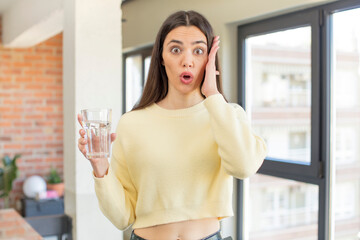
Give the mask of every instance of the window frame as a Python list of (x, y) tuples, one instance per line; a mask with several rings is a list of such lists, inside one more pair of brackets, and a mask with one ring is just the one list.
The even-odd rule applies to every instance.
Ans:
[(242, 65), (239, 69), (239, 79), (238, 92), (238, 103), (246, 110), (245, 87), (246, 48), (245, 44), (246, 38), (278, 31), (292, 29), (305, 26), (311, 26), (311, 114), (311, 159), (310, 164), (298, 164), (291, 161), (286, 162), (286, 159), (275, 159), (267, 157), (258, 173), (268, 174), (272, 174), (286, 178), (291, 178), (295, 180), (299, 180), (311, 183), (317, 183), (320, 174), (321, 164), (319, 151), (320, 127), (320, 102), (313, 100), (319, 95), (320, 87), (320, 67), (319, 60), (320, 56), (319, 45), (320, 45), (318, 37), (320, 33), (319, 18), (319, 13), (316, 9), (312, 11), (303, 11), (293, 14), (289, 14), (241, 26), (238, 28), (239, 50), (239, 61)]
[(122, 109), (123, 109), (122, 113), (124, 114), (126, 111), (126, 80), (127, 82), (126, 75), (126, 60), (129, 56), (130, 57), (138, 55), (141, 55), (142, 60), (142, 77), (141, 75), (142, 84), (143, 88), (146, 80), (145, 77), (145, 59), (150, 56), (151, 57), (152, 55), (153, 45), (149, 45), (151, 46), (147, 46), (130, 51), (124, 52), (122, 55), (122, 71), (123, 69), (122, 78), (122, 90), (123, 88), (122, 95)]
[[(302, 165), (290, 162), (278, 161), (278, 159), (266, 158), (258, 173), (281, 178), (288, 179), (318, 185), (319, 189), (318, 222), (318, 240), (331, 240), (334, 236), (334, 223), (330, 220), (331, 216), (331, 194), (332, 170), (330, 152), (331, 122), (331, 90), (332, 24), (332, 14), (343, 11), (360, 8), (360, 2), (357, 0), (344, 0), (321, 5), (298, 11), (238, 26), (238, 96), (238, 102), (245, 110), (246, 106), (245, 86), (246, 52), (245, 39), (249, 36), (254, 36), (302, 26), (309, 25), (312, 27), (311, 42), (312, 42), (311, 49), (311, 165)], [(237, 194), (236, 239), (246, 239), (244, 228), (244, 191), (246, 188), (243, 180), (237, 180)]]

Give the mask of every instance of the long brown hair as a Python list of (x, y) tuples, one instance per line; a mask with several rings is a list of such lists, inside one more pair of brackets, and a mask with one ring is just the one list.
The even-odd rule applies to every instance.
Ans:
[[(213, 30), (210, 24), (206, 18), (200, 14), (194, 11), (178, 11), (169, 16), (162, 25), (157, 35), (153, 50), (147, 80), (140, 101), (136, 104), (132, 110), (137, 110), (145, 108), (148, 106), (165, 98), (168, 92), (168, 79), (166, 73), (165, 68), (162, 64), (163, 60), (162, 55), (164, 41), (168, 33), (175, 28), (182, 26), (195, 26), (206, 36), (207, 40), (208, 50), (211, 48), (214, 36)], [(218, 90), (223, 95), (221, 76), (217, 74), (216, 78)], [(218, 56), (216, 55), (215, 65), (217, 70), (220, 72), (218, 60)], [(201, 85), (201, 87), (204, 80), (203, 78)]]

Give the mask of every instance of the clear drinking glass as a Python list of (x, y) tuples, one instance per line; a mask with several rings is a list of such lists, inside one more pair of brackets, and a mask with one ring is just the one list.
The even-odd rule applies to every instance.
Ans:
[(82, 120), (82, 125), (86, 133), (86, 137), (87, 143), (86, 148), (87, 152), (86, 153), (86, 157), (90, 159), (99, 158), (109, 158), (110, 154), (111, 139), (110, 138), (112, 111), (111, 109), (85, 109), (81, 110)]

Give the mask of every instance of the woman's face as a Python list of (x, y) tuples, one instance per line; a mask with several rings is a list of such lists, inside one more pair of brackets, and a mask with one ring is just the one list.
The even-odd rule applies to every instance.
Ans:
[(164, 41), (162, 54), (163, 60), (162, 64), (164, 65), (168, 79), (169, 89), (169, 93), (171, 94), (175, 92), (179, 94), (186, 95), (197, 93), (199, 93), (200, 85), (204, 75), (205, 68), (208, 58), (207, 40), (205, 35), (195, 26), (181, 26), (174, 29), (168, 33)]

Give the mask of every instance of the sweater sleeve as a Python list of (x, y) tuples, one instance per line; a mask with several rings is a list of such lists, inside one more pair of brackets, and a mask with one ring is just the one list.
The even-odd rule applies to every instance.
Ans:
[(227, 103), (221, 94), (215, 94), (207, 98), (204, 102), (204, 104), (210, 115), (210, 123), (218, 148), (218, 152), (221, 159), (222, 166), (228, 174), (238, 178), (243, 179), (255, 174), (262, 164), (267, 152), (267, 148), (263, 139), (253, 133), (245, 112), (242, 107), (237, 104), (231, 104)]
[(130, 226), (135, 220), (135, 210), (137, 195), (136, 189), (131, 179), (124, 155), (120, 138), (121, 134), (120, 125), (119, 123), (116, 132), (117, 137), (113, 144), (112, 155), (109, 169), (107, 174), (102, 178), (98, 178), (94, 177), (95, 183), (95, 190), (98, 200), (100, 208), (104, 215), (120, 230), (124, 230)]

